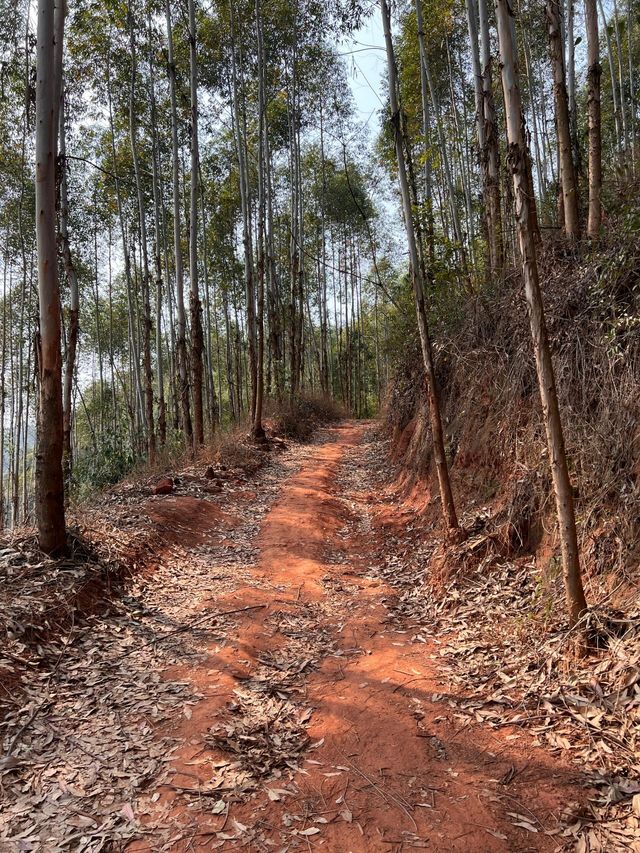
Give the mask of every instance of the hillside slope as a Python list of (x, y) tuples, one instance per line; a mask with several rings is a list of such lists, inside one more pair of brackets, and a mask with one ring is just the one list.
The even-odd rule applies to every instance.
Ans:
[[(613, 223), (602, 246), (582, 254), (559, 241), (547, 241), (542, 257), (541, 276), (567, 446), (576, 494), (576, 507), (583, 558), (593, 584), (608, 586), (636, 574), (640, 525), (640, 257), (637, 215), (630, 215)], [(555, 557), (554, 510), (543, 425), (525, 303), (518, 274), (513, 274), (494, 293), (481, 297), (472, 308), (460, 312), (452, 296), (448, 310), (449, 321), (437, 329), (437, 364), (454, 489), (459, 507), (469, 523), (480, 513), (506, 553), (513, 555), (538, 554), (551, 566)], [(392, 435), (394, 456), (402, 465), (405, 483), (419, 497), (424, 494), (435, 519), (439, 497), (431, 490), (431, 448), (420, 361), (415, 350), (402, 360), (387, 401), (386, 421)]]

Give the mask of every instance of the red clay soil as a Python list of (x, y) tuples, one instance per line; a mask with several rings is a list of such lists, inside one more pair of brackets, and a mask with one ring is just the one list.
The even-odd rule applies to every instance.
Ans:
[[(365, 576), (383, 539), (374, 521), (369, 533), (350, 533), (349, 519), (367, 499), (385, 512), (379, 495), (343, 495), (339, 481), (341, 461), (363, 440), (367, 424), (348, 422), (326, 431), (325, 441), (311, 446), (300, 470), (283, 482), (278, 500), (264, 518), (258, 537), (260, 556), (252, 572), (255, 579), (214, 602), (221, 611), (263, 604), (263, 608), (238, 614), (236, 631), (224, 649), (211, 648), (201, 664), (173, 670), (167, 676), (189, 682), (206, 697), (194, 706), (190, 717), (177, 719), (167, 733), (184, 742), (171, 761), (171, 784), (161, 787), (157, 805), (166, 808), (176, 829), (172, 851), (236, 850), (307, 850), (317, 846), (336, 853), (374, 853), (422, 848), (439, 851), (542, 851), (560, 849), (556, 818), (569, 800), (583, 799), (573, 772), (541, 749), (530, 747), (509, 728), (495, 729), (462, 721), (442, 698), (443, 686), (432, 658), (438, 647), (410, 641), (409, 636), (390, 629), (384, 598), (391, 593), (382, 582)], [(226, 813), (214, 814), (201, 802), (193, 806), (193, 791), (206, 790), (222, 753), (205, 742), (208, 731), (225, 714), (235, 690), (288, 643), (278, 628), (278, 618), (303, 612), (314, 613), (313, 631), (326, 639), (316, 667), (310, 666), (301, 700), (313, 710), (307, 725), (311, 747), (299, 759), (300, 770), (275, 781), (262, 780), (249, 798), (231, 796)], [(152, 834), (128, 846), (133, 853), (155, 849)], [(162, 524), (170, 529), (173, 501), (162, 504)]]
[(148, 516), (157, 526), (157, 537), (166, 544), (197, 545), (208, 541), (210, 532), (213, 528), (231, 528), (237, 523), (237, 519), (223, 511), (212, 502), (189, 496), (166, 496), (161, 501), (149, 502), (142, 507)]

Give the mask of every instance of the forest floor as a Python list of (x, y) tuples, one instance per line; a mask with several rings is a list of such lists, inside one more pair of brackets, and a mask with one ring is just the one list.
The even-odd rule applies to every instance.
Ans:
[[(413, 586), (422, 561), (420, 518), (413, 506), (402, 503), (391, 479), (385, 446), (369, 423), (345, 422), (319, 431), (312, 443), (275, 451), (257, 475), (229, 482), (219, 494), (199, 492), (195, 479), (172, 495), (147, 497), (134, 490), (113, 500), (113, 525), (123, 499), (130, 526), (146, 525), (148, 539), (127, 594), (73, 625), (33, 669), (5, 720), (5, 754), (0, 769), (4, 807), (0, 823), (0, 851), (126, 850), (130, 853), (213, 850), (288, 851), (321, 848), (338, 853), (374, 853), (422, 848), (438, 851), (548, 851), (573, 848), (582, 826), (576, 816), (588, 798), (584, 774), (513, 721), (485, 712), (502, 701), (496, 693), (479, 701), (472, 671), (457, 679), (446, 666), (443, 640), (415, 617), (399, 579), (408, 567)], [(445, 629), (450, 646), (460, 626), (455, 619)]]

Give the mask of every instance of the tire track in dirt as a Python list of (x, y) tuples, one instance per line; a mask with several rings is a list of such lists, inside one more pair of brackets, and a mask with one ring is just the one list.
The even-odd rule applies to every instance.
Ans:
[[(432, 659), (435, 647), (416, 641), (389, 624), (385, 599), (393, 593), (369, 570), (386, 541), (371, 512), (366, 473), (360, 469), (358, 482), (344, 477), (345, 461), (357, 455), (368, 425), (348, 422), (327, 430), (309, 447), (300, 470), (285, 480), (257, 535), (259, 557), (249, 580), (216, 601), (219, 610), (256, 606), (256, 610), (238, 615), (225, 643), (210, 647), (203, 662), (170, 670), (168, 677), (188, 682), (203, 697), (168, 733), (184, 744), (170, 761), (170, 778), (140, 810), (150, 812), (147, 838), (130, 846), (129, 850), (307, 850), (318, 845), (335, 853), (429, 849), (441, 851), (524, 851), (561, 849), (557, 838), (545, 834), (568, 799), (579, 797), (569, 774), (545, 752), (514, 743), (507, 733), (461, 724), (443, 701)], [(514, 825), (514, 814), (525, 815), (536, 832)], [(173, 830), (160, 839), (155, 832), (161, 820)]]

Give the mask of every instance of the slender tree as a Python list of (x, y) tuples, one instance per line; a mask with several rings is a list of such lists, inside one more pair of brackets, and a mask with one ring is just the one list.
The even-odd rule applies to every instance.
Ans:
[(65, 480), (68, 489), (72, 468), (72, 396), (79, 332), (79, 290), (76, 270), (71, 251), (68, 229), (68, 220), (69, 214), (66, 145), (65, 108), (64, 86), (63, 85), (59, 107), (59, 239), (65, 273), (70, 292), (66, 341), (66, 351), (63, 386), (63, 464)]
[[(63, 445), (62, 378), (60, 298), (58, 276), (56, 232), (56, 170), (59, 98), (61, 85), (58, 78), (62, 65), (64, 21), (62, 8), (57, 9), (58, 25), (54, 30), (54, 0), (39, 0), (37, 15), (36, 116), (35, 147), (36, 162), (35, 189), (39, 316), (39, 350), (38, 355), (39, 389), (38, 426), (36, 459), (36, 514), (40, 547), (45, 553), (54, 554), (63, 550), (66, 545), (63, 469), (62, 465)], [(56, 63), (56, 51), (60, 58)]]
[(484, 139), (485, 149), (480, 153), (486, 168), (487, 192), (492, 231), (489, 235), (490, 256), (493, 274), (501, 273), (504, 262), (500, 186), (500, 157), (493, 91), (493, 81), (487, 0), (478, 0), (480, 53), (480, 71), (482, 79), (482, 118), (484, 122)]
[(152, 327), (150, 293), (150, 271), (148, 247), (145, 200), (142, 184), (138, 151), (136, 90), (137, 70), (137, 50), (132, 10), (129, 9), (130, 56), (131, 66), (131, 79), (129, 105), (129, 121), (130, 141), (136, 189), (142, 269), (142, 335), (144, 394), (144, 426), (146, 435), (147, 453), (148, 460), (151, 465), (155, 464), (156, 450), (156, 440), (154, 422), (153, 380), (151, 356), (151, 341)]
[(439, 100), (436, 91), (427, 52), (421, 0), (415, 0), (415, 4), (421, 65), (425, 73), (421, 77), (422, 86), (426, 80), (429, 92), (429, 96), (433, 107), (438, 138), (440, 155), (442, 159), (443, 168), (449, 200), (454, 234), (458, 246), (464, 278), (468, 278), (467, 260), (463, 234), (456, 202), (456, 196), (447, 143), (444, 130)]
[(255, 0), (258, 64), (258, 239), (256, 337), (257, 348), (256, 357), (256, 387), (252, 429), (253, 440), (262, 441), (265, 436), (262, 420), (264, 393), (264, 325), (265, 281), (268, 273), (267, 264), (267, 202), (266, 159), (268, 155), (267, 135), (268, 131), (266, 105), (266, 81), (263, 30), (260, 4), (260, 0)]
[(198, 100), (198, 61), (197, 52), (195, 0), (188, 0), (190, 60), (191, 160), (189, 264), (190, 284), (191, 358), (193, 405), (193, 435), (194, 451), (204, 443), (203, 391), (203, 357), (204, 343), (202, 323), (202, 307), (200, 298), (198, 278), (198, 225), (199, 179)]
[(410, 267), (421, 348), (429, 396), (429, 409), (435, 460), (444, 520), (450, 530), (458, 528), (458, 522), (449, 475), (440, 410), (440, 405), (426, 314), (423, 267), (420, 257), (408, 177), (399, 98), (396, 64), (391, 33), (390, 12), (386, 0), (380, 0), (387, 58), (389, 97), (403, 213), (409, 251)]
[(564, 217), (564, 227), (566, 235), (571, 239), (579, 239), (580, 231), (578, 190), (573, 157), (573, 150), (564, 63), (559, 0), (547, 0), (546, 11), (554, 87), (560, 168)]
[(575, 626), (587, 607), (582, 583), (575, 517), (573, 491), (569, 475), (553, 365), (547, 332), (542, 296), (539, 282), (535, 235), (532, 227), (528, 197), (530, 189), (527, 173), (527, 152), (523, 129), (523, 116), (519, 84), (513, 13), (509, 0), (495, 0), (508, 142), (507, 160), (513, 179), (516, 221), (522, 260), (522, 269), (532, 337), (558, 517), (566, 597), (570, 624)]
[(177, 318), (176, 339), (178, 378), (178, 393), (182, 429), (186, 446), (191, 447), (193, 440), (193, 433), (190, 409), (186, 338), (186, 318), (184, 300), (184, 271), (181, 238), (180, 160), (178, 137), (177, 84), (173, 42), (173, 29), (171, 13), (170, 0), (166, 0), (165, 9), (167, 36), (168, 69), (170, 92), (172, 159), (173, 222), (174, 238), (175, 294)]
[(594, 239), (599, 236), (601, 221), (602, 150), (601, 137), (601, 96), (600, 89), (601, 73), (597, 9), (596, 0), (585, 0), (585, 12), (587, 39), (587, 61), (588, 139), (589, 161), (588, 172), (589, 198), (587, 231), (590, 238)]

